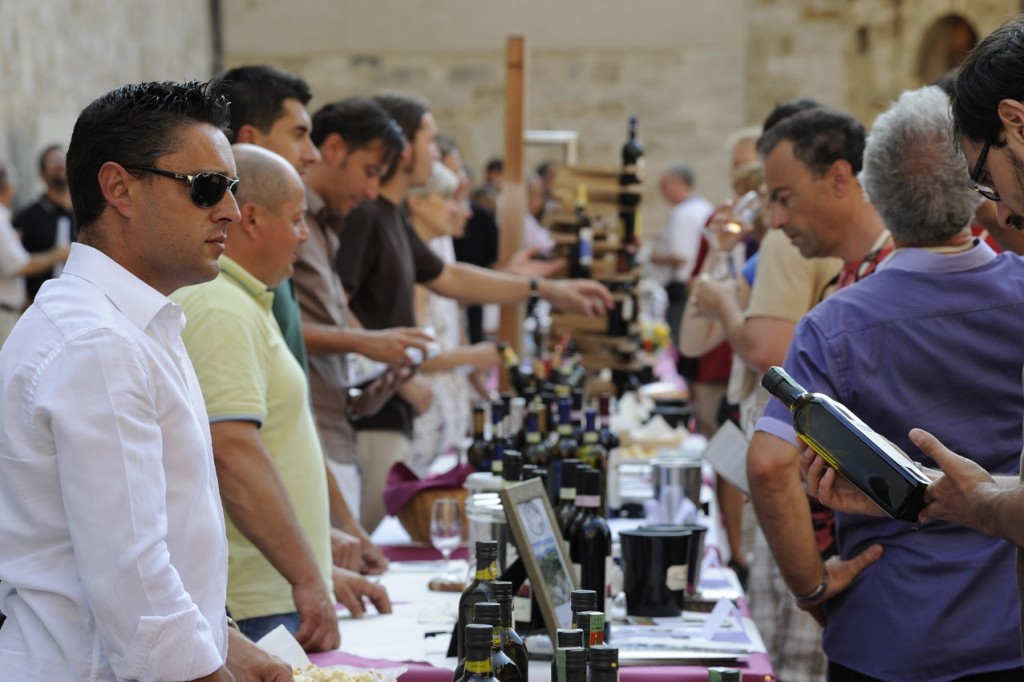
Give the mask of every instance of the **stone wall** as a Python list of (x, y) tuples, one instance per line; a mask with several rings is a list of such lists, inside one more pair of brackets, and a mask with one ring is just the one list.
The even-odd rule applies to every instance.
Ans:
[[(572, 129), (580, 134), (580, 164), (616, 164), (628, 115), (637, 114), (648, 150), (647, 225), (657, 231), (667, 211), (656, 190), (657, 171), (670, 160), (685, 159), (695, 167), (700, 192), (715, 201), (729, 194), (724, 142), (731, 131), (762, 120), (776, 102), (807, 95), (852, 112), (868, 124), (902, 89), (922, 84), (918, 69), (924, 36), (939, 18), (952, 13), (963, 18), (980, 37), (1020, 11), (1020, 0), (646, 0), (637, 3), (612, 0), (524, 0), (482, 3), (472, 0), (295, 0), (287, 4), (269, 0), (224, 0), (224, 64), (271, 62), (304, 76), (315, 90), (314, 108), (335, 98), (399, 90), (429, 98), (442, 130), (455, 135), (478, 175), (487, 159), (502, 155), (504, 104), (504, 45), (508, 33), (525, 33), (530, 56), (527, 127), (535, 129)], [(541, 161), (545, 152), (527, 149), (527, 162)]]
[(18, 204), (30, 202), (40, 189), (36, 171), (36, 154), (49, 143), (68, 143), (76, 116), (86, 104), (105, 92), (124, 83), (151, 80), (209, 79), (213, 67), (210, 0), (90, 0), (84, 3), (71, 0), (0, 0), (0, 41), (3, 57), (0, 61), (0, 156), (16, 164), (21, 182)]
[[(580, 164), (617, 165), (629, 115), (637, 114), (646, 146), (649, 172), (646, 223), (657, 228), (667, 211), (656, 192), (656, 171), (670, 161), (683, 158), (695, 166), (700, 191), (717, 200), (728, 191), (724, 142), (729, 133), (746, 123), (746, 22), (722, 22), (721, 17), (744, 16), (745, 0), (647, 0), (628, 3), (609, 0), (478, 2), (471, 0), (377, 0), (373, 5), (356, 0), (297, 0), (285, 6), (268, 0), (225, 0), (225, 66), (268, 61), (306, 77), (315, 92), (312, 109), (337, 98), (399, 90), (428, 98), (442, 130), (456, 136), (478, 178), (487, 159), (503, 154), (505, 43), (510, 32), (526, 34), (529, 53), (528, 128), (578, 130)], [(544, 159), (546, 152), (527, 149), (527, 161), (532, 165)]]

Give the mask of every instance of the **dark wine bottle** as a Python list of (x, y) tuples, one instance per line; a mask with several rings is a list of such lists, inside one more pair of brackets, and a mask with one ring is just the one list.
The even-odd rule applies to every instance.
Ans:
[(599, 472), (600, 479), (599, 490), (600, 504), (598, 508), (600, 515), (605, 516), (607, 512), (607, 484), (608, 452), (600, 442), (597, 427), (597, 415), (594, 409), (588, 408), (585, 413), (585, 427), (583, 435), (582, 444), (577, 453), (578, 459), (586, 465)]
[(502, 475), (506, 485), (519, 482), (524, 479), (522, 475), (523, 471), (522, 455), (516, 450), (509, 449), (504, 451), (503, 456), (503, 471)]
[(588, 611), (598, 611), (597, 598), (597, 592), (591, 589), (577, 589), (570, 592), (571, 626), (572, 629), (579, 629), (579, 614)]
[(504, 428), (505, 423), (505, 405), (500, 399), (491, 403), (491, 419), (492, 423), (491, 438), (488, 445), (486, 460), (490, 465), (490, 472), (500, 477), (502, 475), (503, 465), (502, 457), (506, 444)]
[(464, 631), (460, 631), (460, 639), (467, 642), (467, 654), (464, 658), (464, 674), (453, 677), (453, 682), (475, 682), (494, 679), (491, 662), (492, 628), (486, 625), (469, 624)]
[(473, 441), (467, 452), (468, 463), (477, 471), (490, 471), (490, 463), (487, 458), (489, 443), (486, 437), (485, 424), (486, 408), (481, 405), (473, 406), (473, 422), (474, 426)]
[(587, 682), (587, 649), (580, 647), (575, 648), (570, 648), (565, 650), (565, 663), (564, 667), (565, 675), (564, 679), (559, 677), (559, 682)]
[(762, 379), (762, 385), (790, 409), (795, 430), (805, 442), (829, 464), (871, 499), (893, 519), (915, 522), (924, 506), (924, 492), (930, 481), (905, 453), (869, 427), (842, 404), (820, 393), (809, 393), (781, 368), (772, 366)]
[(524, 461), (535, 466), (547, 466), (549, 458), (549, 452), (540, 432), (538, 424), (539, 410), (542, 406), (536, 405), (536, 409), (532, 410), (527, 416), (525, 435), (525, 441), (526, 445), (524, 453)]
[(577, 195), (575, 211), (576, 225), (576, 241), (571, 250), (571, 258), (569, 272), (570, 278), (590, 278), (592, 274), (594, 231), (587, 214), (588, 202), (587, 186), (580, 184), (577, 189)]
[(599, 441), (605, 448), (610, 454), (612, 449), (619, 447), (620, 440), (617, 434), (611, 427), (611, 395), (608, 393), (602, 393), (598, 399), (600, 424), (599, 435)]
[(555, 512), (559, 528), (565, 541), (569, 541), (568, 528), (576, 512), (576, 503), (579, 459), (569, 459), (562, 462), (562, 482), (559, 494), (559, 500)]
[(604, 603), (607, 592), (607, 578), (611, 562), (612, 550), (611, 534), (607, 523), (598, 509), (600, 504), (599, 485), (600, 474), (596, 470), (588, 469), (583, 474), (583, 483), (581, 489), (578, 482), (577, 506), (584, 511), (569, 540), (569, 552), (571, 561), (579, 579), (580, 589), (594, 590), (597, 596), (599, 609), (605, 612)]
[[(502, 682), (525, 682), (525, 678), (516, 664), (502, 648), (502, 635), (500, 605), (495, 602), (482, 602), (474, 605), (474, 624), (490, 626), (492, 634), (490, 652), (490, 662), (494, 678)], [(454, 680), (464, 676), (465, 669), (462, 663), (456, 667)]]
[(576, 649), (582, 652), (584, 675), (586, 666), (586, 652), (583, 648), (583, 632), (579, 629), (556, 629), (555, 649), (551, 665), (551, 682), (565, 681), (567, 672), (567, 651)]
[(603, 612), (597, 611), (588, 611), (577, 614), (579, 625), (579, 629), (583, 630), (584, 646), (589, 652), (593, 646), (603, 644), (604, 640), (605, 616)]
[(473, 608), (475, 604), (488, 600), (488, 584), (499, 576), (497, 560), (498, 556), (498, 541), (476, 541), (476, 570), (474, 578), (461, 595), (459, 603), (457, 634), (457, 655), (460, 660), (466, 657), (466, 644), (464, 636), (466, 626), (473, 621)]
[(638, 241), (637, 237), (639, 217), (639, 206), (642, 194), (644, 175), (644, 146), (638, 135), (638, 123), (636, 117), (629, 117), (628, 138), (622, 149), (622, 165), (619, 179), (620, 191), (618, 199), (621, 240), (622, 246), (619, 252), (616, 270), (620, 273), (626, 273), (632, 271), (636, 264), (636, 257), (638, 249)]
[(493, 581), (490, 585), (490, 598), (500, 605), (501, 648), (508, 657), (517, 665), (524, 681), (528, 681), (529, 673), (529, 657), (526, 645), (514, 628), (514, 613), (512, 583), (507, 581)]
[(554, 478), (553, 484), (556, 490), (561, 490), (561, 464), (567, 459), (575, 458), (579, 443), (573, 438), (573, 426), (571, 418), (571, 400), (568, 396), (559, 400), (559, 416), (558, 433), (559, 437), (551, 454), (548, 467), (549, 471), (549, 476)]
[(588, 653), (589, 657), (589, 682), (619, 682), (618, 648), (603, 644), (591, 647)]

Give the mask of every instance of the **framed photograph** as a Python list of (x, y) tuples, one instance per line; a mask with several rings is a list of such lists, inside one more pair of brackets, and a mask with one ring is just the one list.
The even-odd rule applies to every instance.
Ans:
[(550, 636), (554, 639), (556, 628), (570, 628), (571, 622), (570, 593), (577, 588), (573, 571), (548, 497), (540, 479), (530, 480), (510, 485), (499, 492), (507, 519), (531, 584), (531, 588), (543, 615)]

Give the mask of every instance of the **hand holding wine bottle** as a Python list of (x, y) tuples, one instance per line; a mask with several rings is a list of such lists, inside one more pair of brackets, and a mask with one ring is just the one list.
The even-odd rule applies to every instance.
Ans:
[[(920, 429), (913, 429), (910, 433), (910, 438), (924, 453), (938, 464), (941, 470), (928, 487), (925, 494), (926, 505), (919, 517), (920, 521), (943, 520), (962, 525), (992, 536), (1000, 537), (996, 515), (987, 512), (989, 500), (1003, 489), (992, 475), (975, 462), (959, 455), (946, 448), (934, 435)], [(1019, 485), (1013, 476), (1010, 485)]]

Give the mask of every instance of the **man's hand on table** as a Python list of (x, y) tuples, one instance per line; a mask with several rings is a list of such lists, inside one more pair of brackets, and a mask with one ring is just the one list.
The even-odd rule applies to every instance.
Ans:
[(340, 634), (333, 600), (317, 575), (312, 582), (293, 585), (292, 592), (295, 605), (300, 617), (301, 623), (295, 638), (305, 651), (326, 651), (336, 649), (340, 646)]
[(361, 547), (361, 564), (359, 568), (360, 573), (366, 575), (378, 575), (384, 573), (387, 569), (389, 565), (389, 561), (382, 550), (367, 537), (362, 540)]
[(258, 647), (241, 633), (233, 629), (229, 632), (226, 668), (233, 675), (236, 682), (292, 682), (293, 676), (291, 667), (283, 661), (269, 654)]
[(354, 572), (335, 567), (333, 571), (334, 592), (336, 599), (350, 611), (355, 619), (363, 616), (365, 612), (363, 597), (367, 597), (379, 613), (387, 614), (392, 612), (390, 599), (385, 588), (373, 582)]
[(332, 559), (334, 566), (350, 570), (359, 570), (362, 559), (363, 547), (360, 539), (337, 528), (331, 528)]

